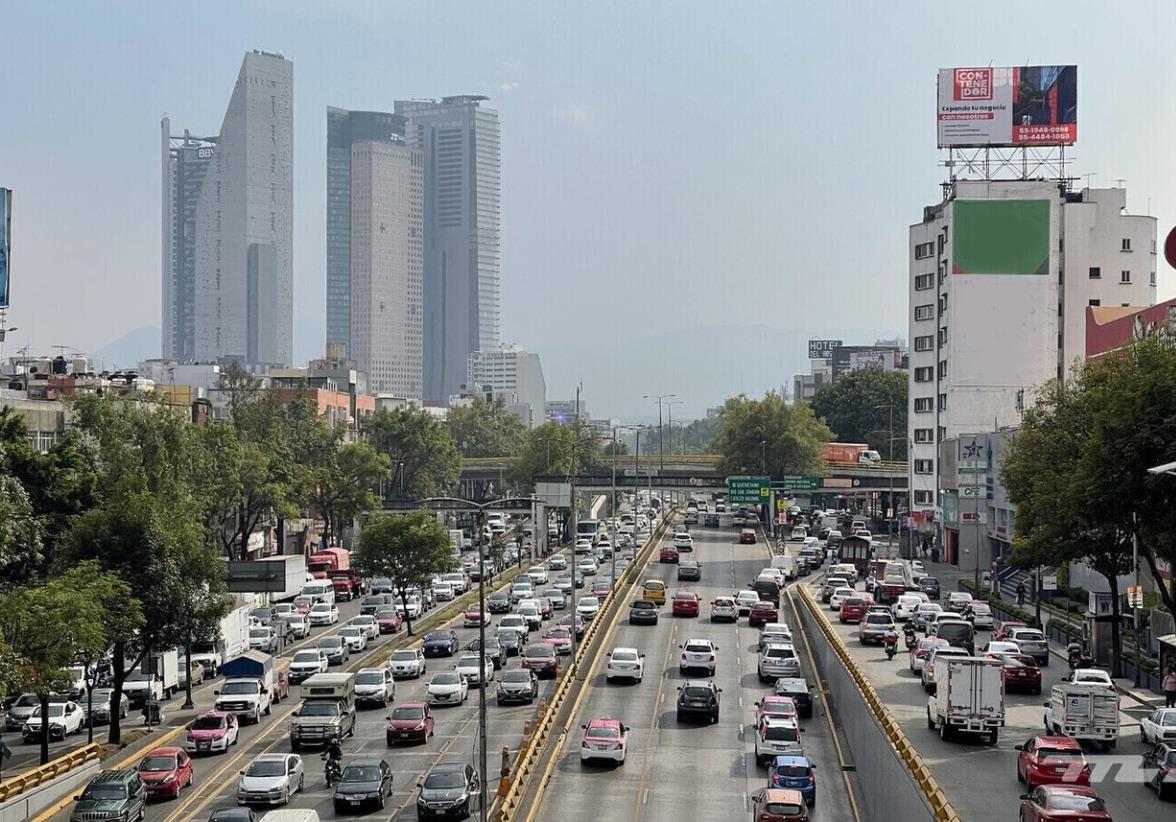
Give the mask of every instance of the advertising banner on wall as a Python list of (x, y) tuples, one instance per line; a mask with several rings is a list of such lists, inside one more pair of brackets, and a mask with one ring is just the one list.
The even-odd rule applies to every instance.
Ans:
[(895, 352), (891, 350), (875, 350), (869, 351), (851, 352), (849, 356), (849, 371), (872, 367), (879, 367), (885, 369), (893, 369), (895, 365)]
[(0, 188), (0, 308), (9, 308), (10, 284), (10, 264), (11, 226), (11, 190), (4, 188)]
[(1074, 144), (1077, 138), (1077, 66), (985, 67), (940, 69), (938, 77), (938, 144), (939, 148), (960, 147), (997, 147)]

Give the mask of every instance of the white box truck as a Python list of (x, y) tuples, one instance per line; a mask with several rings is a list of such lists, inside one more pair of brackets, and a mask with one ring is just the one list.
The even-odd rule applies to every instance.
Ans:
[(1120, 730), (1119, 710), (1120, 698), (1118, 692), (1107, 689), (1104, 685), (1092, 683), (1059, 683), (1052, 688), (1049, 702), (1044, 703), (1044, 724), (1052, 734), (1068, 736), (1080, 741), (1099, 742), (1106, 751), (1115, 747)]
[(216, 637), (195, 642), (192, 648), (191, 658), (205, 667), (205, 677), (215, 677), (226, 661), (236, 658), (248, 650), (248, 635), (250, 614), (252, 606), (237, 599), (232, 610), (220, 623)]
[(144, 658), (138, 667), (128, 674), (123, 685), (123, 692), (133, 707), (140, 707), (147, 699), (149, 694), (154, 696), (156, 700), (171, 698), (179, 689), (179, 669), (177, 652), (174, 648), (168, 651), (153, 654)]
[(289, 601), (300, 595), (306, 580), (306, 558), (302, 555), (277, 555), (256, 560), (260, 562), (280, 563), (285, 566), (283, 577), (284, 581), (283, 590), (279, 592), (271, 591), (269, 595), (271, 602)]
[(1001, 663), (997, 660), (982, 658), (944, 655), (938, 658), (934, 670), (935, 691), (928, 701), (927, 714), (928, 729), (938, 731), (942, 740), (948, 740), (958, 732), (987, 734), (989, 744), (996, 744), (1000, 729), (1005, 723), (1005, 694)]

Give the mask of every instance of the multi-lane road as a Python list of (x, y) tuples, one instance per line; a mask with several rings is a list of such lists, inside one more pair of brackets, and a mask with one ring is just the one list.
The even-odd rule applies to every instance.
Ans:
[[(700, 617), (672, 617), (669, 604), (662, 607), (658, 625), (629, 625), (627, 602), (607, 631), (598, 658), (591, 662), (582, 694), (566, 733), (549, 744), (558, 745), (540, 798), (519, 819), (596, 822), (601, 819), (664, 822), (699, 819), (741, 819), (751, 817), (750, 796), (767, 785), (767, 771), (755, 764), (753, 728), (757, 700), (772, 690), (758, 681), (756, 648), (759, 630), (749, 628), (744, 617), (737, 624), (709, 622), (709, 600), (744, 588), (768, 562), (767, 548), (762, 541), (755, 545), (738, 545), (738, 530), (692, 527), (694, 554), (704, 571), (700, 582), (677, 582), (675, 564), (659, 564), (656, 550), (640, 579), (664, 579), (671, 595), (680, 588), (699, 592), (703, 609)], [(678, 670), (679, 645), (692, 638), (710, 639), (719, 649), (714, 682), (722, 689), (720, 719), (717, 724), (681, 723), (676, 720), (677, 687), (686, 679)], [(805, 753), (818, 765), (818, 801), (812, 812), (813, 820), (853, 820), (854, 816), (823, 703), (817, 699), (813, 719), (802, 720)], [(627, 758), (624, 766), (580, 762), (581, 725), (601, 715), (620, 719), (630, 727)], [(610, 648), (635, 647), (645, 654), (644, 682), (638, 684), (606, 683), (604, 668)], [(798, 639), (805, 675), (816, 681), (802, 641)], [(782, 621), (794, 622), (785, 610)]]

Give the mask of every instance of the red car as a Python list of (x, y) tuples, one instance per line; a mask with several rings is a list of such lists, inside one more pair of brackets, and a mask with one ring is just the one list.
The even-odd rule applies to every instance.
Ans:
[(686, 616), (699, 616), (700, 610), (700, 599), (698, 594), (692, 591), (680, 591), (674, 595), (672, 602), (672, 614)]
[(571, 646), (571, 633), (568, 628), (556, 626), (550, 629), (543, 635), (543, 641), (553, 646), (558, 654), (563, 655), (570, 654)]
[(434, 719), (430, 706), (423, 702), (407, 702), (394, 707), (388, 718), (386, 730), (386, 742), (388, 746), (409, 742), (424, 742), (435, 733)]
[(1008, 632), (1011, 628), (1026, 627), (1025, 623), (1018, 621), (1002, 621), (996, 623), (991, 636), (992, 640), (1000, 641), (1008, 639)]
[(488, 613), (484, 617), (478, 605), (472, 605), (465, 610), (463, 614), (463, 626), (467, 628), (474, 627), (478, 627), (484, 620), (484, 624), (488, 626), (492, 623)]
[(807, 822), (810, 818), (806, 802), (799, 790), (770, 788), (756, 792), (750, 798), (753, 804), (752, 819), (756, 822)]
[(521, 666), (534, 672), (538, 678), (558, 678), (560, 670), (560, 665), (556, 648), (551, 644), (545, 641), (528, 645), (521, 654), (522, 659)]
[(300, 596), (295, 598), (293, 604), (296, 612), (304, 616), (309, 612), (314, 602), (313, 598)]
[(1027, 690), (1034, 694), (1040, 694), (1042, 686), (1042, 675), (1035, 659), (1031, 656), (1019, 654), (1005, 654), (1000, 657), (1003, 664), (1002, 670), (1005, 683), (1006, 693), (1015, 689)]
[(855, 622), (860, 622), (866, 613), (869, 604), (865, 598), (858, 596), (855, 596), (846, 598), (841, 606), (839, 617), (840, 623)]
[(769, 623), (779, 622), (779, 614), (777, 606), (770, 602), (766, 601), (759, 601), (752, 606), (749, 612), (748, 619), (748, 623), (750, 627), (754, 627)]
[(745, 528), (741, 530), (739, 544), (756, 544), (757, 538), (755, 530), (751, 528)]
[(155, 797), (178, 798), (181, 788), (191, 784), (193, 777), (192, 761), (184, 750), (178, 747), (160, 747), (151, 751), (140, 761), (137, 770), (149, 796)]
[(678, 563), (679, 559), (679, 552), (677, 548), (672, 545), (666, 544), (660, 549), (659, 562), (664, 563)]
[(947, 647), (951, 644), (946, 640), (935, 637), (920, 638), (914, 646), (909, 651), (910, 660), (909, 665), (910, 670), (917, 673), (921, 671), (932, 651), (938, 648)]
[(554, 607), (552, 601), (547, 597), (538, 597), (541, 619), (550, 619), (553, 615)]
[(378, 610), (375, 615), (379, 628), (381, 634), (394, 634), (399, 632), (403, 624), (403, 618), (398, 612), (395, 607), (386, 607)]
[(1091, 770), (1080, 744), (1072, 738), (1063, 736), (1038, 736), (1030, 739), (1022, 745), (1017, 745), (1017, 780), (1025, 783), (1031, 792), (1036, 786), (1056, 784), (1090, 786)]
[(756, 722), (757, 726), (767, 718), (798, 720), (798, 712), (792, 697), (769, 695), (762, 698), (756, 705), (758, 710)]
[(1020, 822), (1043, 822), (1050, 820), (1073, 822), (1095, 822), (1112, 819), (1102, 798), (1091, 788), (1080, 786), (1066, 786), (1055, 785), (1037, 787), (1028, 794), (1022, 795), (1019, 816)]
[(594, 582), (592, 588), (592, 593), (602, 604), (612, 590), (609, 580), (601, 580), (600, 581)]

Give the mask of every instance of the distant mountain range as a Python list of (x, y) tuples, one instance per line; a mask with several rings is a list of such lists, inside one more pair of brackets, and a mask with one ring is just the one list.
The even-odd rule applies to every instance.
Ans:
[(118, 369), (134, 368), (140, 361), (161, 357), (161, 329), (157, 327), (140, 327), (124, 335), (88, 355), (93, 368), (110, 371)]

